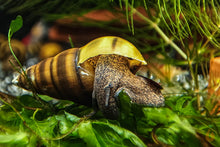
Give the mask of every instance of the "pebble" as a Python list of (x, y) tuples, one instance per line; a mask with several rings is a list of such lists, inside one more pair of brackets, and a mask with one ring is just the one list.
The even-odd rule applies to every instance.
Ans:
[[(0, 92), (1, 92), (14, 96), (20, 96), (25, 94), (29, 94), (32, 93), (19, 87), (12, 82), (14, 78), (15, 79), (18, 75), (20, 73), (16, 72), (9, 71), (7, 72), (2, 70), (2, 66), (0, 62)], [(39, 61), (38, 60), (37, 58), (31, 58), (27, 60), (26, 66), (22, 67), (25, 69), (30, 66), (35, 64)]]

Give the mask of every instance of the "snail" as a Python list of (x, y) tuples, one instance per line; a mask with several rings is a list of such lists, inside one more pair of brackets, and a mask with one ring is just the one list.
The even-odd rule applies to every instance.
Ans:
[[(74, 102), (88, 106), (98, 107), (105, 116), (111, 119), (117, 119), (119, 116), (118, 100), (117, 99), (118, 95), (122, 90), (131, 98), (131, 102), (148, 106), (164, 106), (164, 98), (161, 92), (162, 87), (152, 80), (139, 76), (135, 75), (136, 69), (142, 65), (146, 65), (147, 64), (142, 55), (134, 45), (127, 41), (119, 37), (113, 36), (103, 36), (92, 41), (80, 48), (74, 48), (61, 52), (54, 57), (48, 58), (35, 65), (32, 66), (26, 70), (27, 75), (36, 91), (39, 93), (48, 95), (55, 98), (72, 100)], [(17, 85), (26, 89), (30, 89), (30, 87), (22, 74), (17, 77)]]

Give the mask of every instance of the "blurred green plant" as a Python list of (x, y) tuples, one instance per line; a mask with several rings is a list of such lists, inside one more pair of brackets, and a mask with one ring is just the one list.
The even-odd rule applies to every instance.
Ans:
[(52, 103), (53, 98), (47, 99), (47, 105), (53, 105), (53, 109), (45, 109), (43, 105), (32, 96), (26, 95), (19, 97), (14, 97), (13, 100), (6, 95), (0, 95), (0, 100), (4, 103), (0, 108), (0, 139), (0, 145), (11, 146), (15, 145), (18, 146), (63, 146), (71, 145), (86, 146), (144, 146), (157, 145), (186, 146), (201, 146), (210, 145), (217, 146), (220, 144), (219, 127), (220, 127), (219, 118), (203, 116), (200, 112), (195, 109), (195, 102), (196, 98), (188, 97), (190, 96), (174, 97), (167, 98), (166, 107), (162, 108), (156, 108), (142, 107), (132, 103), (129, 103), (129, 97), (123, 92), (119, 94), (120, 105), (124, 105), (121, 109), (121, 116), (119, 120), (108, 120), (99, 114), (94, 115), (91, 119), (87, 119), (74, 110), (79, 109), (87, 114), (91, 108), (81, 108), (70, 101), (57, 101), (56, 103)]
[[(199, 71), (201, 67), (203, 76), (206, 78), (208, 74), (208, 66), (210, 58), (219, 54), (219, 37), (220, 32), (219, 25), (220, 20), (219, 9), (219, 2), (214, 0), (208, 1), (203, 0), (193, 1), (188, 0), (188, 1), (173, 0), (169, 1), (163, 0), (158, 0), (157, 3), (151, 3), (147, 0), (143, 0), (143, 1), (147, 15), (144, 15), (138, 11), (135, 7), (135, 1), (131, 0), (131, 2), (127, 0), (120, 0), (121, 5), (125, 5), (127, 20), (133, 33), (135, 29), (133, 19), (133, 15), (137, 15), (152, 29), (159, 34), (164, 43), (158, 42), (161, 46), (162, 52), (161, 50), (157, 51), (164, 56), (164, 57), (162, 62), (167, 63), (172, 65), (173, 61), (177, 60), (184, 60), (188, 62), (186, 65), (189, 70), (194, 83), (191, 88), (194, 92), (193, 95), (197, 97), (197, 106), (199, 110), (201, 107), (201, 93), (205, 91), (200, 91), (200, 87), (198, 77)], [(176, 59), (168, 61), (173, 53), (175, 53), (174, 58)], [(182, 57), (178, 59), (177, 55), (174, 50)]]

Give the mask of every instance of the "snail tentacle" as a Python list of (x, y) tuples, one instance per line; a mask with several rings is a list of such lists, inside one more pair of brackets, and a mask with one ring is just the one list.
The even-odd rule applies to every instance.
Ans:
[(95, 96), (95, 91), (93, 89), (92, 96), (92, 108), (97, 110), (98, 108), (97, 100)]
[(113, 87), (111, 82), (109, 85), (108, 83), (108, 85), (104, 87), (105, 95), (105, 106), (107, 107), (109, 104), (109, 102), (111, 90)]

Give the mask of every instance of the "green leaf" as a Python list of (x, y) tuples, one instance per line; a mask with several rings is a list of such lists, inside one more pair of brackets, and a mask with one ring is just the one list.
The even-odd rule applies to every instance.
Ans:
[(19, 97), (19, 99), (20, 103), (24, 106), (32, 107), (39, 108), (43, 107), (41, 103), (40, 102), (36, 100), (37, 99), (30, 95), (23, 95)]
[(39, 94), (37, 95), (43, 100), (48, 102), (52, 100), (53, 100), (55, 99), (47, 95), (43, 95)]
[(121, 119), (124, 119), (130, 115), (131, 115), (132, 111), (131, 109), (132, 109), (131, 107), (132, 103), (131, 105), (131, 100), (130, 98), (125, 92), (121, 91), (118, 96), (119, 104)]
[(13, 134), (0, 134), (0, 146), (11, 146), (22, 147), (27, 145), (29, 141), (28, 138), (29, 135), (27, 133), (23, 132), (17, 132)]
[[(86, 142), (88, 146), (93, 147), (101, 147), (100, 143), (102, 143), (98, 141), (95, 133), (93, 129), (90, 121), (86, 121), (88, 122), (81, 123), (79, 127), (76, 129), (79, 131), (77, 131), (81, 139), (82, 139)], [(101, 135), (100, 133), (99, 135)]]
[(143, 147), (147, 146), (141, 141), (143, 140), (140, 139), (134, 134), (128, 130), (122, 128), (118, 126), (111, 124), (107, 122), (95, 121), (88, 121), (81, 123), (79, 127), (78, 126), (78, 131), (80, 138), (81, 138), (86, 142), (88, 146), (92, 146), (96, 147), (101, 146), (112, 146), (116, 147), (127, 146), (138, 146)]
[(132, 103), (131, 99), (130, 98), (126, 93), (126, 92), (123, 91), (119, 93), (118, 98), (119, 105), (120, 117), (119, 116), (118, 120), (123, 127), (127, 128), (132, 131), (136, 131), (137, 121), (137, 120), (142, 118), (143, 117), (144, 117), (142, 110), (143, 106), (141, 105), (135, 104), (137, 103)]
[[(146, 122), (148, 122), (148, 126), (147, 124), (146, 126), (155, 128), (155, 132), (154, 132), (157, 137), (157, 139), (166, 144), (173, 145), (177, 146), (182, 144), (189, 145), (193, 145), (197, 146), (201, 145), (199, 139), (197, 139), (197, 136), (196, 131), (194, 128), (185, 117), (181, 117), (169, 109), (167, 108), (144, 108), (144, 113), (146, 117)], [(157, 126), (159, 125), (160, 127)]]
[(166, 105), (173, 109), (173, 111), (177, 112), (181, 115), (201, 115), (197, 112), (195, 104), (196, 102), (196, 98), (193, 98), (189, 96), (180, 96), (182, 97), (176, 96), (178, 97), (174, 96), (173, 97), (169, 97), (166, 102)]
[(70, 129), (74, 124), (75, 123), (79, 121), (80, 119), (80, 118), (76, 116), (66, 112), (63, 113), (65, 114), (60, 114), (55, 116), (56, 118), (59, 122), (59, 127), (61, 135), (62, 134), (66, 134), (69, 130), (70, 132)]
[(19, 14), (14, 21), (13, 19), (10, 24), (10, 29), (9, 30), (10, 32), (8, 37), (10, 37), (11, 38), (13, 34), (19, 30), (23, 25), (23, 20), (21, 16)]
[(36, 134), (37, 134), (43, 138), (51, 138), (55, 135), (57, 134), (55, 133), (54, 133), (56, 126), (57, 128), (58, 120), (54, 117), (56, 116), (51, 116), (53, 117), (48, 117), (47, 119), (40, 121), (37, 120), (33, 118), (25, 118), (26, 120), (27, 125), (33, 130), (34, 130)]

